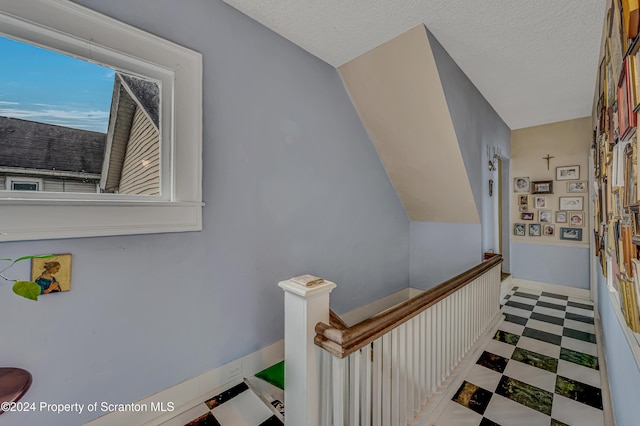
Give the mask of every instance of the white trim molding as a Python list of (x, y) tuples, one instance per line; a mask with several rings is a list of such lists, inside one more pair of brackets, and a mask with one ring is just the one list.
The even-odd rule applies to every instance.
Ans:
[(513, 276), (509, 275), (505, 280), (501, 281), (500, 294), (500, 299), (502, 300), (509, 292), (515, 285)]
[(244, 377), (250, 377), (284, 359), (284, 340), (281, 340), (255, 352), (149, 396), (141, 399), (132, 404), (149, 407), (153, 404), (167, 408), (165, 413), (155, 410), (139, 411), (115, 411), (83, 424), (87, 426), (136, 425), (154, 426), (161, 425), (183, 425), (207, 411), (204, 401), (241, 382)]
[(190, 231), (202, 230), (202, 54), (125, 24), (67, 0), (3, 0), (0, 15), (0, 35), (99, 64), (117, 70), (121, 70), (157, 81), (161, 91), (161, 148), (160, 152), (161, 196), (135, 196), (89, 193), (83, 194), (34, 192), (30, 191), (0, 191), (0, 210), (3, 220), (0, 226), (0, 242), (7, 241)]

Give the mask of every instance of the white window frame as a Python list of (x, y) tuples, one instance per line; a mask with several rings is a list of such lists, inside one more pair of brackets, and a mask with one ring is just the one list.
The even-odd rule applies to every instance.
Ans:
[(0, 191), (0, 241), (7, 241), (191, 231), (202, 230), (202, 55), (196, 52), (150, 34), (66, 0), (2, 0), (0, 15), (0, 35), (37, 45), (104, 65), (149, 77), (160, 82), (162, 102), (161, 196), (126, 196), (110, 194), (35, 193), (31, 191)]
[[(34, 191), (43, 191), (43, 179), (39, 178), (24, 177), (12, 176), (6, 176), (5, 184), (5, 188), (8, 188), (8, 190), (13, 191), (13, 183), (34, 183), (37, 185), (37, 189)], [(33, 190), (28, 192), (34, 192)]]

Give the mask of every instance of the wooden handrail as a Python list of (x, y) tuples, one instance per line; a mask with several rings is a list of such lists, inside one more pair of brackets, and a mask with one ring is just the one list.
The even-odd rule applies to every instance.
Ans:
[(348, 326), (341, 317), (332, 310), (330, 308), (330, 312), (329, 310), (330, 315), (329, 322), (331, 327), (341, 330), (348, 328)]
[(315, 327), (316, 335), (314, 339), (315, 344), (339, 358), (343, 358), (358, 350), (412, 318), (470, 283), (487, 271), (503, 262), (502, 255), (496, 255), (463, 273), (400, 304), (350, 327), (346, 328), (340, 328), (320, 322)]

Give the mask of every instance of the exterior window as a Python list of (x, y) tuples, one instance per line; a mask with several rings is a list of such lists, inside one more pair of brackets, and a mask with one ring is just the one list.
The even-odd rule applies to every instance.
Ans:
[(12, 183), (12, 190), (17, 191), (35, 191), (39, 190), (39, 184), (34, 182), (16, 182)]
[[(2, 35), (9, 42), (24, 43), (55, 52), (106, 68), (111, 96), (103, 109), (107, 118), (101, 129), (75, 129), (63, 121), (39, 122), (23, 116), (0, 117), (0, 137), (4, 151), (0, 151), (0, 172), (6, 177), (0, 191), (0, 241), (194, 231), (202, 230), (202, 55), (66, 0), (2, 0), (0, 23)], [(40, 145), (21, 154), (26, 142)], [(6, 107), (18, 102), (3, 98)], [(20, 135), (46, 135), (39, 139)], [(3, 61), (10, 63), (12, 58), (3, 55)], [(16, 161), (8, 165), (10, 153)], [(23, 191), (19, 198), (11, 191)], [(54, 142), (59, 144), (55, 150), (49, 147)], [(47, 207), (34, 210), (34, 205)], [(53, 214), (57, 221), (48, 219)]]
[(38, 180), (23, 179), (17, 178), (7, 178), (8, 183), (12, 191), (40, 191), (42, 182)]

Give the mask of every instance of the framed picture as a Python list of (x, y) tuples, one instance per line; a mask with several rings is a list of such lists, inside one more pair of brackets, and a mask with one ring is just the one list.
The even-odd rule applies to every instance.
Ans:
[(565, 166), (556, 168), (556, 180), (560, 181), (563, 180), (576, 180), (580, 179), (580, 165), (574, 166)]
[(513, 231), (515, 236), (525, 236), (525, 234), (526, 224), (519, 223), (515, 223), (514, 225), (514, 229)]
[(560, 232), (559, 236), (561, 240), (578, 241), (582, 241), (582, 229), (576, 228), (566, 228), (562, 227), (564, 228), (560, 228)]
[(546, 197), (543, 197), (537, 196), (535, 197), (534, 198), (534, 205), (536, 209), (546, 208)]
[(583, 198), (585, 197), (579, 196), (566, 196), (564, 197), (559, 197), (559, 210), (583, 210)]
[(625, 56), (622, 65), (621, 73), (618, 85), (618, 106), (619, 134), (620, 140), (626, 140), (631, 133), (631, 130), (637, 126), (636, 114), (633, 111), (636, 102), (632, 84), (636, 84), (633, 80), (631, 62), (630, 56)]
[(582, 193), (587, 192), (587, 185), (586, 181), (577, 181), (575, 182), (568, 182), (567, 185), (567, 192), (570, 193)]
[(529, 236), (541, 236), (541, 224), (529, 224)]
[(545, 222), (549, 223), (552, 222), (552, 212), (547, 210), (540, 210), (539, 213), (539, 222)]
[(568, 213), (569, 217), (569, 226), (574, 227), (583, 227), (584, 225), (584, 213), (582, 212), (570, 212)]
[(521, 220), (533, 221), (534, 219), (534, 212), (522, 212), (521, 215)]
[(549, 180), (550, 181), (536, 181), (532, 182), (532, 191), (530, 191), (534, 194), (552, 194), (553, 192), (553, 181)]
[(554, 236), (555, 234), (555, 225), (551, 224), (544, 224), (542, 225), (543, 229), (543, 236)]
[(628, 144), (624, 151), (624, 183), (625, 187), (624, 208), (636, 204), (637, 198), (636, 177), (636, 173), (633, 159), (634, 155), (634, 144)]
[[(621, 77), (619, 81), (619, 85), (617, 89), (618, 99), (618, 114), (619, 136), (620, 140), (624, 140), (625, 136), (629, 133), (630, 129), (629, 119), (628, 98), (628, 88), (626, 84), (626, 72)], [(623, 73), (626, 68), (623, 63)]]
[(530, 192), (530, 178), (528, 177), (518, 177), (514, 178), (514, 192), (519, 193), (526, 193)]
[(524, 205), (526, 206), (519, 206), (519, 211), (522, 212), (527, 212), (528, 210), (528, 206)]
[(36, 258), (32, 259), (32, 281), (39, 285), (41, 289), (41, 294), (46, 294), (69, 291), (71, 286), (71, 254), (59, 254), (48, 258)]
[(556, 211), (556, 215), (555, 222), (558, 223), (566, 223), (567, 221), (567, 213), (564, 211)]
[(598, 75), (598, 93), (604, 93), (604, 89), (605, 87), (604, 83), (605, 79), (606, 67), (605, 57), (603, 54), (603, 57), (600, 63)]
[(634, 236), (640, 236), (640, 209), (636, 211), (635, 209), (631, 211), (631, 215), (632, 231)]
[(529, 202), (529, 196), (527, 195), (519, 195), (518, 200), (518, 205), (521, 206), (528, 206)]

